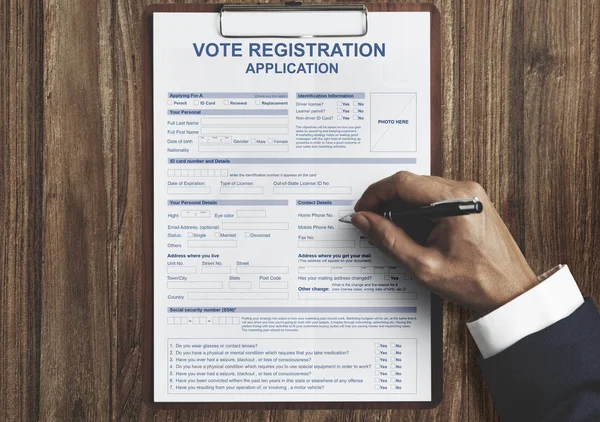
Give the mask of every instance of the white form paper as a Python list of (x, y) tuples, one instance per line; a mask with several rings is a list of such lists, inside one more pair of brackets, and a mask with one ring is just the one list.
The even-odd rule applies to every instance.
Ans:
[[(370, 183), (404, 169), (421, 174), (430, 174), (430, 25), (428, 13), (371, 12), (366, 37), (295, 39), (270, 38), (228, 39), (218, 35), (218, 13), (155, 13), (154, 23), (154, 399), (163, 402), (276, 402), (431, 401), (430, 292), (417, 284), (404, 270), (371, 246), (356, 229), (337, 220), (353, 210), (355, 202)], [(249, 25), (260, 28), (260, 19), (249, 19)]]

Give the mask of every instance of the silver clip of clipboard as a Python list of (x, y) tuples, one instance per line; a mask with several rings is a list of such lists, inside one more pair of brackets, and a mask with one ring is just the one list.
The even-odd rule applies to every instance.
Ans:
[[(293, 1), (282, 4), (248, 5), (224, 5), (221, 9), (219, 15), (219, 32), (222, 37), (227, 38), (323, 38), (346, 37), (360, 37), (365, 36), (368, 32), (368, 11), (366, 6), (361, 4), (332, 4), (304, 5), (300, 2)], [(227, 23), (227, 16), (236, 13), (272, 13), (275, 12), (295, 13), (304, 12), (356, 12), (361, 13), (361, 30), (356, 33), (324, 34), (303, 34), (299, 35), (273, 34), (252, 34), (244, 35), (227, 33), (226, 27)]]

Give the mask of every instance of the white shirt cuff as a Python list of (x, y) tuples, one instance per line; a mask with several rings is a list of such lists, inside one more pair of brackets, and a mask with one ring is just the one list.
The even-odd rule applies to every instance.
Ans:
[(484, 359), (489, 358), (503, 351), (525, 337), (548, 327), (569, 315), (582, 305), (584, 301), (580, 291), (567, 266), (560, 265), (538, 277), (542, 282), (494, 311), (474, 321), (466, 324)]

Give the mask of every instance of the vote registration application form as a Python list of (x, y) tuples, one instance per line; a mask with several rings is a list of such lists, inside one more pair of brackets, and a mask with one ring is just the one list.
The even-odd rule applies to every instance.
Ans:
[[(162, 402), (358, 402), (431, 401), (431, 293), (419, 285), (405, 270), (372, 246), (358, 230), (337, 220), (349, 212), (368, 185), (400, 170), (429, 175), (431, 154), (430, 75), (430, 13), (369, 13), (369, 32), (363, 37), (226, 39), (218, 34), (218, 13), (155, 13), (153, 18), (154, 270), (154, 400)], [(260, 18), (251, 29), (261, 31)]]

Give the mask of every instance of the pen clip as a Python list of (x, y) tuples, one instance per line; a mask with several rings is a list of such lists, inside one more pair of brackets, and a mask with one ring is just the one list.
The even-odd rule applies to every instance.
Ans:
[(466, 204), (475, 204), (479, 202), (480, 202), (477, 196), (472, 198), (460, 198), (456, 199), (444, 200), (436, 202), (430, 204), (430, 206), (435, 206), (443, 204), (451, 203)]

